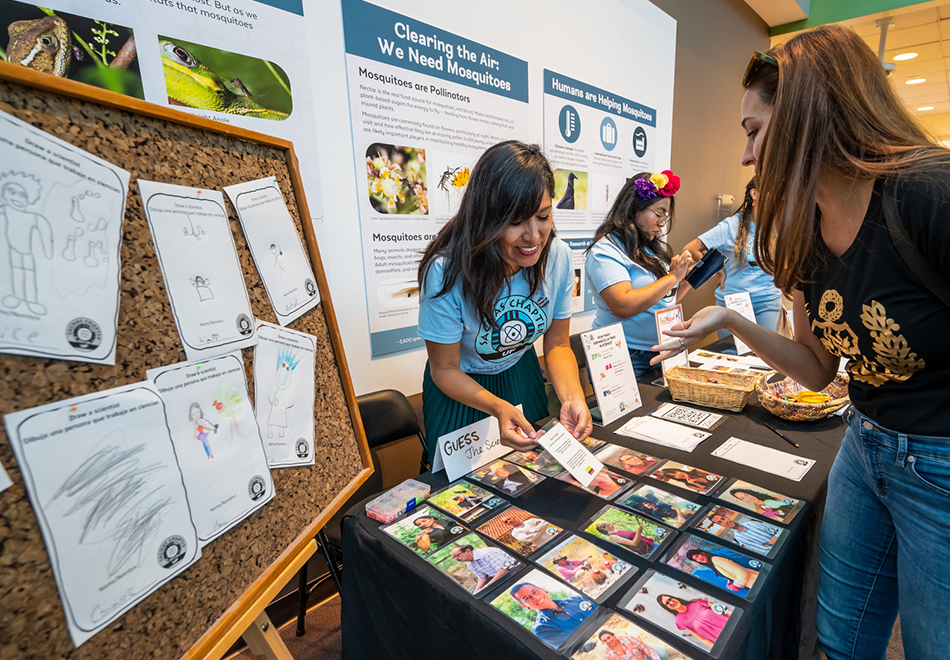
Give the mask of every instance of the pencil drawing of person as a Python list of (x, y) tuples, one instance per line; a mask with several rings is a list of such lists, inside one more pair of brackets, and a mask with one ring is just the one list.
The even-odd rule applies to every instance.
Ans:
[(45, 217), (27, 209), (39, 200), (42, 185), (33, 175), (10, 172), (0, 176), (0, 227), (8, 245), (10, 276), (12, 291), (2, 299), (3, 306), (14, 310), (24, 302), (29, 311), (37, 315), (46, 315), (47, 309), (38, 299), (36, 264), (33, 245), (34, 235), (38, 236), (43, 255), (47, 259), (53, 259), (53, 235), (51, 225)]

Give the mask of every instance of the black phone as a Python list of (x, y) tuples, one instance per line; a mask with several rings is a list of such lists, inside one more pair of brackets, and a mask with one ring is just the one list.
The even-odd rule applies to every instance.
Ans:
[(715, 247), (708, 250), (690, 271), (684, 279), (693, 289), (697, 289), (707, 281), (725, 265), (727, 259), (718, 248)]

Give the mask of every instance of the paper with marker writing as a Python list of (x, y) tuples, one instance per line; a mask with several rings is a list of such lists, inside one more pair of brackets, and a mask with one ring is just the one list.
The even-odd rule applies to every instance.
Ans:
[[(748, 291), (743, 291), (737, 293), (724, 295), (724, 303), (727, 308), (736, 311), (745, 318), (756, 324), (756, 319), (750, 295)], [(745, 355), (753, 351), (737, 337), (733, 336), (738, 355)]]
[(733, 436), (711, 454), (712, 455), (795, 481), (800, 481), (816, 462), (814, 459), (809, 459), (739, 439)]
[(320, 299), (314, 276), (298, 233), (276, 179), (271, 177), (229, 186), (224, 188), (236, 210), (250, 250), (270, 301), (280, 325), (285, 326), (317, 305)]
[(579, 482), (586, 488), (604, 466), (600, 461), (568, 432), (559, 422), (553, 420), (543, 428), (545, 432), (538, 437), (538, 443)]
[(699, 430), (650, 416), (635, 417), (616, 430), (617, 434), (635, 438), (649, 442), (685, 451), (690, 452), (705, 439), (710, 437), (711, 433)]
[(581, 333), (582, 342), (587, 360), (588, 368), (601, 416), (600, 424), (605, 426), (642, 406), (642, 402), (635, 373), (630, 358), (622, 325), (619, 323)]
[[(444, 435), (439, 438), (432, 466), (432, 473), (445, 468), (448, 479), (452, 481), (508, 453), (510, 448), (503, 446), (500, 441), (500, 432), (498, 420), (491, 415), (484, 419)], [(523, 412), (522, 404), (515, 406)]]
[(165, 404), (151, 383), (136, 383), (5, 415), (6, 429), (43, 536), (72, 641), (79, 646), (200, 558), (200, 549), (183, 480), (165, 418)]
[[(678, 304), (674, 306), (656, 311), (655, 316), (657, 328), (657, 343), (661, 344), (670, 340), (670, 336), (666, 335), (665, 332), (675, 325), (684, 321), (682, 306)], [(681, 352), (672, 357), (662, 361), (663, 382), (666, 384), (665, 374), (668, 370), (677, 365), (689, 367), (689, 361), (688, 354), (684, 351)]]

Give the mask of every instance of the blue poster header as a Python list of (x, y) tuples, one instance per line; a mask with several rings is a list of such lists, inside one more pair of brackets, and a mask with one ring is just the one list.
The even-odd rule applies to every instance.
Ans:
[[(528, 63), (524, 61), (459, 36), (361, 0), (342, 0), (345, 47), (347, 53), (527, 103), (528, 99)], [(368, 77), (376, 79), (381, 75), (367, 70)]]
[(252, 0), (262, 4), (267, 5), (275, 8), (293, 13), (300, 16), (304, 16), (303, 7), (303, 0)]
[(644, 124), (651, 127), (656, 127), (656, 110), (577, 80), (545, 69), (544, 74), (544, 93), (559, 97)]

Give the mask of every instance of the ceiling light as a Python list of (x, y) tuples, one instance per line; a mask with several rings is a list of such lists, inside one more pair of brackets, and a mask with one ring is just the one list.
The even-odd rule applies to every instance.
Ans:
[(914, 78), (907, 80), (905, 84), (912, 85), (916, 84), (920, 84), (926, 82), (926, 78), (920, 77), (916, 77), (918, 78)]
[(922, 106), (917, 108), (917, 111), (926, 111), (933, 110), (935, 106)]
[(892, 58), (895, 61), (904, 61), (912, 59), (918, 56), (918, 53), (912, 52), (908, 52), (897, 55)]

